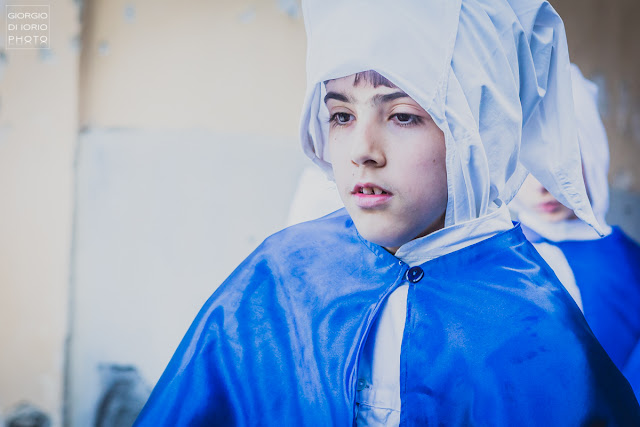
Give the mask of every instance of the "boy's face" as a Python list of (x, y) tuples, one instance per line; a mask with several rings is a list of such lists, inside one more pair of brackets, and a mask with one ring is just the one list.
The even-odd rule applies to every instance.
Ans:
[(576, 218), (574, 212), (570, 209), (563, 205), (552, 196), (541, 183), (530, 174), (524, 182), (517, 195), (517, 198), (524, 207), (529, 211), (533, 212), (543, 220), (553, 223)]
[(374, 86), (366, 81), (360, 81), (354, 86), (355, 75), (326, 82), (327, 95), (325, 101), (330, 114), (329, 149), (336, 183), (342, 199), (359, 232), (365, 239), (382, 246), (393, 253), (402, 245), (418, 237), (424, 236), (443, 227), (447, 200), (447, 183), (444, 135), (422, 107), (397, 87)]

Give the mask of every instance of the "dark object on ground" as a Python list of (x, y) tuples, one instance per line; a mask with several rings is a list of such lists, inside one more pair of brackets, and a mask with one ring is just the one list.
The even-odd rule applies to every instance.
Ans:
[(6, 427), (49, 427), (51, 424), (50, 417), (45, 413), (36, 407), (28, 403), (24, 402), (17, 405), (13, 411), (11, 411), (7, 418), (6, 423)]
[(143, 380), (135, 367), (127, 365), (103, 365), (99, 368), (102, 379), (104, 392), (100, 400), (95, 420), (95, 427), (131, 427), (145, 404), (150, 394), (150, 389)]

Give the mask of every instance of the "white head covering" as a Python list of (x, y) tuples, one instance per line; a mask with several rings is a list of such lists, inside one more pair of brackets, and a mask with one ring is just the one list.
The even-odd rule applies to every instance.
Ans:
[(369, 70), (375, 70), (401, 88), (428, 112), (445, 135), (448, 199), (445, 226), (457, 224), (487, 215), (511, 200), (529, 171), (558, 199), (594, 228), (598, 227), (588, 202), (582, 178), (573, 113), (567, 44), (562, 21), (547, 1), (537, 0), (410, 0), (399, 2), (380, 0), (302, 0), (308, 41), (307, 60), (307, 89), (301, 124), (301, 138), (304, 152), (331, 176), (331, 170), (327, 147), (328, 113), (323, 101), (325, 81)]
[(609, 207), (609, 190), (608, 186), (609, 152), (607, 135), (598, 110), (598, 88), (596, 84), (585, 78), (577, 66), (572, 64), (571, 69), (573, 93), (575, 104), (579, 144), (582, 158), (582, 165), (588, 193), (593, 211), (597, 220), (602, 227), (607, 228), (605, 217)]
[[(602, 234), (607, 235), (611, 233), (611, 227), (606, 223), (605, 218), (609, 204), (609, 195), (607, 178), (609, 163), (609, 156), (607, 135), (598, 110), (597, 101), (598, 89), (596, 85), (584, 77), (577, 66), (572, 63), (571, 68), (572, 87), (582, 166), (592, 208), (595, 216), (601, 228)], [(527, 208), (517, 197), (510, 206), (523, 224), (545, 239), (552, 241), (581, 240), (591, 240), (599, 237), (593, 230), (580, 221), (570, 219), (556, 222), (549, 221), (531, 209)]]

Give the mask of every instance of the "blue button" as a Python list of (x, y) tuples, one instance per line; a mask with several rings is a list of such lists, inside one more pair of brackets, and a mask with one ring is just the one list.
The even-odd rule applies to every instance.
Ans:
[(406, 274), (406, 279), (412, 283), (416, 283), (420, 281), (423, 277), (424, 276), (424, 272), (420, 267), (416, 266), (414, 266), (409, 269)]

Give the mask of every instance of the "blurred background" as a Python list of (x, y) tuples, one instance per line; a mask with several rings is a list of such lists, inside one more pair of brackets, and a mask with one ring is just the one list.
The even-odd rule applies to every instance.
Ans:
[[(0, 0), (0, 183), (0, 426), (129, 426), (200, 307), (221, 282), (266, 236), (284, 227), (298, 180), (308, 163), (298, 145), (297, 131), (305, 84), (305, 36), (299, 0), (161, 0), (65, 0), (33, 1)], [(640, 3), (636, 0), (551, 0), (566, 24), (572, 60), (600, 87), (600, 107), (610, 141), (611, 224), (619, 224), (634, 238), (640, 241), (640, 39)], [(48, 49), (20, 49), (10, 37), (8, 12), (14, 4), (48, 6)]]

